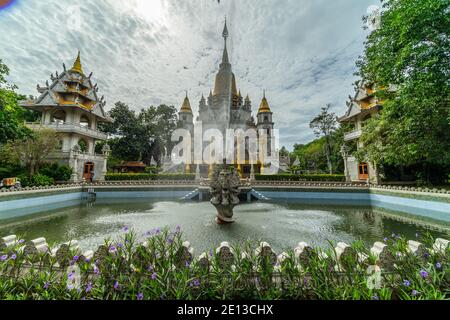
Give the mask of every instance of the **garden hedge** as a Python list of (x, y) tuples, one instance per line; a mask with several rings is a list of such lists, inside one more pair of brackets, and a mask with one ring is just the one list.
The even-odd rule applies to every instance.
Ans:
[(320, 174), (302, 175), (288, 174), (266, 175), (261, 175), (259, 174), (255, 176), (257, 181), (315, 181), (338, 182), (345, 182), (345, 176), (341, 174)]
[(172, 180), (170, 181), (177, 180), (195, 180), (195, 174), (162, 174), (140, 173), (133, 173), (119, 174), (115, 173), (113, 174), (107, 174), (105, 178), (108, 181), (125, 181), (148, 180)]

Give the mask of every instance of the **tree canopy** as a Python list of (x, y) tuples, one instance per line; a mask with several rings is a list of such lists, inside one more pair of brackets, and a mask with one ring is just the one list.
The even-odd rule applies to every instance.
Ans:
[(22, 108), (18, 106), (18, 101), (25, 97), (18, 95), (15, 91), (17, 87), (7, 82), (6, 78), (9, 74), (9, 68), (0, 60), (0, 146), (6, 143), (8, 140), (20, 138), (24, 138), (32, 132), (24, 126), (23, 122), (26, 116), (26, 112)]
[(172, 144), (171, 135), (177, 124), (177, 115), (176, 110), (173, 106), (161, 105), (157, 107), (152, 106), (137, 113), (124, 103), (118, 101), (108, 114), (114, 119), (114, 123), (103, 125), (102, 131), (110, 134), (113, 138), (107, 141), (112, 150), (112, 157), (120, 160), (133, 161), (139, 160), (149, 165), (153, 157), (157, 162), (160, 158), (161, 154), (165, 153), (165, 147), (169, 152)]
[(378, 164), (383, 163), (390, 165), (419, 165), (418, 178), (423, 180), (442, 179), (450, 166), (450, 144), (449, 107), (450, 89), (449, 85), (450, 63), (450, 23), (450, 0), (383, 0), (379, 26), (367, 38), (364, 54), (357, 63), (359, 74), (365, 83), (374, 83), (381, 89), (377, 93), (378, 97), (384, 101), (382, 113), (368, 121), (364, 128), (362, 138), (365, 148), (361, 151), (361, 155)]

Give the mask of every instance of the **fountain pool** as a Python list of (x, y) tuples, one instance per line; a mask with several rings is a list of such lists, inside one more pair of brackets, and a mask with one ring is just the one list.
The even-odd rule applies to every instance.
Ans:
[(59, 243), (75, 239), (80, 242), (80, 247), (85, 250), (94, 249), (108, 237), (115, 239), (124, 233), (123, 228), (126, 226), (135, 231), (142, 241), (146, 232), (158, 228), (169, 228), (173, 230), (179, 225), (186, 240), (190, 241), (197, 254), (218, 246), (223, 241), (228, 241), (232, 244), (248, 240), (253, 241), (268, 241), (274, 249), (280, 251), (295, 247), (300, 240), (316, 246), (327, 246), (327, 240), (350, 242), (360, 239), (369, 245), (395, 233), (414, 239), (417, 233), (431, 232), (432, 236), (448, 238), (449, 234), (448, 227), (444, 226), (438, 230), (430, 230), (425, 226), (393, 219), (388, 211), (362, 205), (348, 205), (316, 203), (297, 201), (274, 200), (269, 202), (264, 201), (241, 204), (234, 209), (236, 223), (228, 225), (217, 225), (215, 221), (215, 210), (209, 202), (137, 199), (100, 199), (93, 203), (82, 201), (67, 202), (65, 207), (51, 210), (47, 209), (40, 213), (14, 218), (0, 220), (0, 236), (15, 234), (31, 239), (45, 237), (49, 243)]

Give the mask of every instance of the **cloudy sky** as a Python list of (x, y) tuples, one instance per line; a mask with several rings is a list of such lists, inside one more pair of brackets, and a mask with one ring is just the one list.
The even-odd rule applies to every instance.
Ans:
[(61, 72), (63, 61), (69, 68), (80, 49), (85, 73), (93, 72), (93, 79), (98, 82), (101, 94), (105, 95), (109, 108), (117, 101), (122, 101), (137, 109), (164, 103), (180, 107), (187, 89), (195, 112), (202, 93), (207, 95), (213, 84), (223, 48), (222, 31), (225, 14), (229, 24), (229, 53), (239, 87), (244, 95), (249, 94), (256, 113), (265, 88), (273, 112), (276, 125), (280, 130), (281, 144), (290, 147), (295, 143), (305, 143), (314, 138), (308, 122), (328, 103), (332, 103), (332, 110), (341, 116), (345, 111), (345, 100), (353, 91), (355, 61), (362, 52), (367, 31), (362, 29), (362, 16), (372, 9), (379, 0), (220, 0), (157, 0), (81, 0), (76, 2), (69, 0), (16, 0), (12, 5), (0, 11), (0, 57), (11, 69), (10, 80), (18, 85), (20, 93), (36, 95), (36, 83), (44, 84), (52, 72)]

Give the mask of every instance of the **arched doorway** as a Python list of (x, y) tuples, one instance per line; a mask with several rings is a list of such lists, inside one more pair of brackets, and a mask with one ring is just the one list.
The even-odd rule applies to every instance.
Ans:
[(360, 163), (358, 167), (358, 176), (359, 180), (367, 180), (369, 178), (368, 165), (367, 163)]
[(84, 165), (83, 177), (87, 182), (92, 181), (94, 177), (94, 163), (90, 162), (86, 162)]

